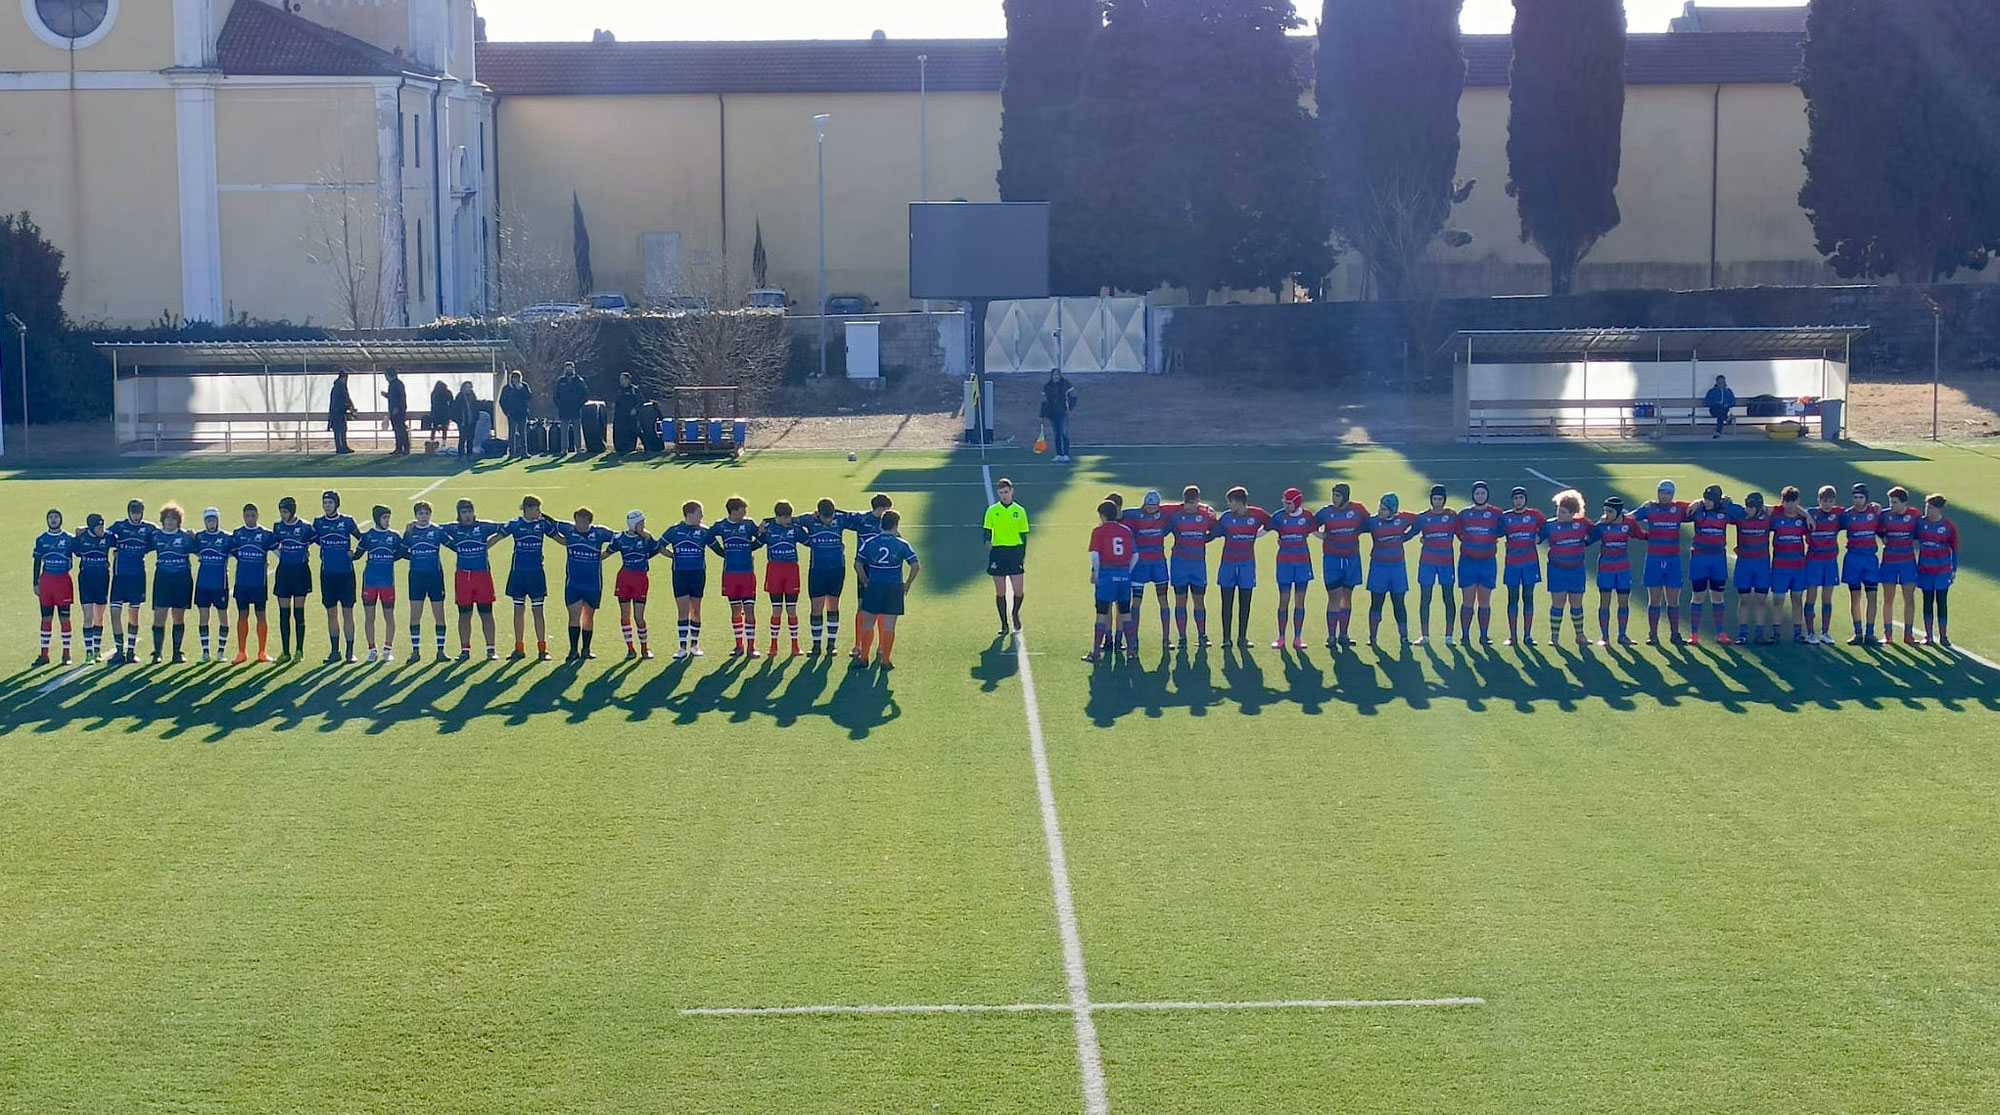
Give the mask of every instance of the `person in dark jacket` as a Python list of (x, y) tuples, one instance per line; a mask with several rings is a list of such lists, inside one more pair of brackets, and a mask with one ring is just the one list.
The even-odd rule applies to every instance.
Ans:
[(458, 426), (458, 448), (460, 457), (469, 465), (476, 459), (477, 444), (476, 431), (481, 409), (471, 381), (464, 381), (451, 405), (451, 418)]
[(358, 413), (353, 404), (348, 385), (348, 372), (337, 373), (330, 395), (328, 415), (328, 423), (333, 435), (336, 454), (350, 454), (355, 451), (347, 444), (347, 432), (349, 423)]
[(634, 378), (630, 372), (622, 372), (619, 377), (619, 386), (613, 400), (613, 451), (620, 455), (634, 452), (638, 436), (638, 414), (642, 399)]
[(397, 369), (392, 367), (385, 370), (386, 388), (382, 394), (385, 400), (388, 419), (394, 439), (393, 456), (409, 455), (411, 451), (411, 439), (408, 424), (409, 416), (406, 384), (402, 382)]
[(1714, 384), (1704, 397), (1704, 401), (1709, 414), (1714, 420), (1715, 424), (1712, 439), (1719, 439), (1724, 429), (1731, 421), (1731, 412), (1738, 400), (1728, 384), (1725, 376), (1717, 375)]
[(509, 378), (499, 391), (498, 406), (507, 421), (508, 458), (528, 457), (527, 427), (532, 399), (532, 388), (526, 383), (521, 369), (515, 369), (509, 372)]
[(1058, 368), (1052, 371), (1049, 381), (1045, 384), (1040, 416), (1048, 422), (1053, 439), (1054, 461), (1060, 463), (1070, 462), (1069, 418), (1078, 403), (1077, 393)]
[(582, 423), (583, 409), (587, 401), (588, 387), (582, 376), (578, 373), (574, 362), (567, 362), (554, 387), (553, 400), (557, 418), (560, 424), (561, 450), (571, 455), (580, 454), (583, 450)]
[(430, 411), (427, 427), (439, 441), (443, 440), (448, 431), (455, 402), (454, 394), (444, 381), (439, 380), (434, 383), (430, 398)]

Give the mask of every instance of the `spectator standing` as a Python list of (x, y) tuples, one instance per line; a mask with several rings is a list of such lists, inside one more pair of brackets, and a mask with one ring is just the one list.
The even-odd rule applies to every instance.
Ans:
[(527, 427), (533, 394), (520, 369), (513, 369), (499, 393), (498, 405), (508, 424), (508, 458), (528, 457)]
[(574, 362), (566, 362), (553, 390), (553, 401), (560, 428), (560, 451), (572, 455), (581, 454), (583, 447), (582, 426), (583, 410), (587, 401), (588, 389), (586, 382), (578, 372)]
[(458, 454), (470, 465), (476, 458), (477, 441), (476, 428), (480, 413), (479, 403), (471, 381), (463, 381), (457, 394), (450, 406), (451, 417), (458, 427)]
[(398, 370), (392, 367), (385, 370), (386, 388), (382, 394), (385, 399), (388, 419), (394, 439), (393, 456), (409, 455), (411, 451), (411, 440), (408, 425), (409, 416), (406, 384), (401, 381)]
[(1077, 392), (1059, 369), (1052, 370), (1049, 381), (1045, 384), (1040, 416), (1048, 422), (1053, 436), (1054, 462), (1070, 463), (1069, 419), (1078, 402)]
[(444, 381), (439, 380), (434, 382), (430, 398), (430, 411), (427, 427), (433, 434), (437, 441), (442, 442), (448, 433), (455, 404), (454, 394)]
[(353, 404), (348, 384), (348, 372), (342, 371), (336, 375), (329, 399), (328, 422), (335, 444), (335, 453), (340, 454), (350, 454), (355, 451), (347, 444), (347, 433), (349, 422), (358, 413)]
[(642, 399), (631, 372), (622, 372), (619, 378), (619, 387), (613, 401), (613, 444), (614, 452), (621, 455), (635, 452), (637, 445), (639, 419), (638, 414)]

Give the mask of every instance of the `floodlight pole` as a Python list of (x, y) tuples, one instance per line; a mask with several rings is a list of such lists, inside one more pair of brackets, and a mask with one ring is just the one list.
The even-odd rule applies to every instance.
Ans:
[[(920, 201), (928, 203), (927, 121), (927, 54), (919, 54), (917, 58), (919, 73), (919, 155)], [(931, 310), (930, 300), (925, 298), (922, 302), (922, 311), (928, 315)]]
[(819, 377), (823, 379), (827, 373), (826, 217), (824, 175), (824, 143), (829, 114), (818, 114), (813, 117), (816, 134), (818, 233), (818, 303), (816, 310), (818, 325)]
[(1934, 317), (1933, 376), (1933, 422), (1932, 441), (1940, 440), (1940, 406), (1942, 306), (1933, 296), (1925, 295)]

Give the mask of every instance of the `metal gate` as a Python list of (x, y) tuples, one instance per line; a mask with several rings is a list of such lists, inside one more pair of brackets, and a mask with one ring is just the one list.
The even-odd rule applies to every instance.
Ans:
[(1142, 297), (1093, 297), (999, 301), (989, 304), (985, 325), (985, 359), (987, 370), (994, 373), (1020, 372), (1045, 374), (1060, 366), (1065, 374), (1089, 372), (1146, 372), (1147, 300)]

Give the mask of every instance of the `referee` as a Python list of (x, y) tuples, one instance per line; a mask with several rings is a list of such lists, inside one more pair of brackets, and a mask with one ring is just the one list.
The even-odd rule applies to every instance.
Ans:
[[(1002, 478), (993, 487), (998, 500), (986, 509), (983, 524), (989, 546), (988, 574), (993, 577), (996, 608), (1000, 624), (999, 635), (1003, 637), (1021, 629), (1021, 610), (1024, 594), (1025, 538), (1031, 528), (1026, 510), (1014, 501), (1014, 487), (1010, 479)], [(1011, 623), (1007, 597), (1012, 590)]]

